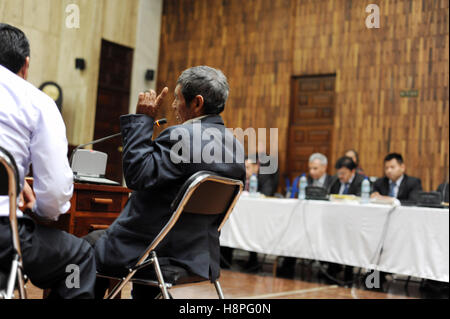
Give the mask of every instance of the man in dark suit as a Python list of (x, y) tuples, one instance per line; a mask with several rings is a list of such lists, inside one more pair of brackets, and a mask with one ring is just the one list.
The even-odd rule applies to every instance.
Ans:
[(379, 179), (374, 183), (372, 197), (387, 197), (396, 198), (403, 202), (415, 202), (417, 199), (417, 193), (423, 190), (422, 189), (421, 180), (417, 178), (406, 175), (405, 172), (406, 168), (401, 154), (395, 153), (391, 153), (386, 156), (384, 160), (384, 165), (385, 177)]
[(330, 189), (330, 194), (352, 195), (361, 196), (361, 186), (365, 176), (356, 173), (356, 163), (349, 157), (344, 156), (337, 161), (335, 167), (337, 171), (337, 175), (338, 179), (334, 182)]
[[(172, 214), (170, 206), (184, 182), (197, 171), (206, 170), (227, 177), (245, 181), (244, 152), (243, 147), (226, 128), (220, 114), (224, 109), (229, 90), (227, 80), (221, 71), (205, 66), (189, 68), (180, 75), (175, 91), (175, 99), (172, 105), (176, 119), (182, 124), (165, 129), (156, 139), (152, 141), (153, 127), (162, 100), (168, 91), (166, 87), (158, 98), (154, 91), (140, 94), (136, 114), (122, 116), (120, 120), (124, 146), (123, 157), (124, 176), (128, 187), (134, 191), (121, 214), (102, 236), (96, 240), (95, 235), (85, 239), (95, 244), (97, 267), (100, 272), (117, 275), (126, 274), (126, 267), (133, 265), (167, 222)], [(219, 220), (222, 216), (183, 214), (168, 236), (157, 248), (158, 259), (161, 265), (173, 264), (183, 267), (191, 273), (207, 279), (215, 280), (219, 275), (220, 245), (217, 230)], [(146, 286), (133, 285), (133, 295), (135, 299), (154, 297), (159, 291)], [(103, 297), (105, 287), (100, 283), (95, 297)]]
[[(364, 176), (356, 173), (357, 165), (350, 157), (344, 156), (337, 161), (335, 167), (337, 171), (337, 176), (338, 178), (331, 187), (330, 194), (352, 195), (361, 196), (361, 188)], [(344, 284), (346, 285), (350, 283), (353, 279), (353, 267), (349, 266), (342, 267), (344, 266), (334, 263), (328, 263), (328, 274), (332, 277), (336, 278), (338, 273), (343, 268), (345, 268), (344, 275)]]
[(437, 190), (442, 196), (442, 201), (446, 203), (450, 202), (449, 201), (449, 183), (447, 182), (440, 185), (439, 186)]
[[(312, 186), (321, 187), (326, 189), (328, 193), (330, 193), (331, 187), (336, 182), (337, 178), (336, 176), (332, 176), (327, 174), (328, 160), (326, 156), (320, 153), (315, 153), (310, 156), (308, 165), (309, 167), (309, 174), (307, 178), (308, 186)], [(291, 198), (298, 198), (299, 185), (300, 175), (294, 179), (292, 187)]]
[[(320, 153), (315, 153), (310, 156), (308, 166), (309, 164), (308, 186), (312, 186), (325, 188), (329, 193), (331, 187), (338, 178), (335, 176), (331, 176), (327, 174), (327, 170), (328, 160), (326, 156)], [(293, 278), (295, 274), (295, 267), (297, 259), (293, 257), (284, 257), (281, 267), (278, 268), (277, 273), (278, 277), (289, 278)], [(291, 196), (292, 197), (298, 196), (298, 186), (299, 178), (295, 178), (293, 190)]]
[(246, 179), (245, 190), (249, 191), (249, 180), (252, 175), (256, 173), (258, 180), (258, 192), (266, 196), (273, 196), (276, 192), (278, 187), (279, 177), (279, 172), (278, 168), (273, 174), (265, 174), (261, 172), (261, 168), (265, 165), (267, 166), (267, 163), (263, 164), (259, 161), (260, 154), (256, 154), (245, 159), (246, 173)]
[(326, 156), (320, 153), (315, 153), (310, 156), (309, 161), (309, 169), (308, 182), (308, 186), (313, 186), (325, 188), (329, 193), (331, 188), (337, 179), (337, 177), (329, 175), (327, 173), (328, 160)]

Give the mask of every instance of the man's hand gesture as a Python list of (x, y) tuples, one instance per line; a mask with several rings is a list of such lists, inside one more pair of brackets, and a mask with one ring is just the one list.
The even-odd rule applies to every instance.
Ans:
[(140, 93), (137, 106), (136, 114), (144, 114), (155, 119), (161, 106), (163, 98), (165, 97), (168, 92), (168, 88), (166, 86), (158, 97), (154, 89), (144, 93)]

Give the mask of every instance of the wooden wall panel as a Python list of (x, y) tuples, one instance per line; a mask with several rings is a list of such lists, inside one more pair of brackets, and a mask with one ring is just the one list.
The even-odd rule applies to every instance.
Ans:
[[(55, 81), (60, 84), (63, 90), (63, 117), (66, 124), (68, 140), (70, 144), (79, 144), (87, 142), (93, 138), (94, 131), (101, 39), (104, 38), (117, 43), (131, 47), (135, 47), (137, 15), (139, 0), (125, 1), (117, 0), (0, 0), (0, 21), (11, 24), (23, 30), (30, 42), (31, 50), (31, 57), (29, 81), (37, 86), (46, 81)], [(69, 4), (77, 4), (80, 10), (80, 29), (66, 29), (65, 21), (68, 14), (64, 11)], [(86, 62), (86, 69), (82, 72), (75, 69), (75, 58), (84, 58)]]
[[(229, 0), (202, 0), (196, 1), (164, 0), (158, 78), (158, 89), (168, 86), (173, 92), (178, 77), (182, 71), (192, 66), (207, 65), (221, 69), (227, 77), (230, 85), (230, 96), (223, 115), (226, 125), (231, 128), (279, 128), (279, 148), (280, 158), (285, 158), (289, 110), (289, 99), (292, 59), (291, 55), (294, 5), (292, 1), (252, 0), (241, 1)], [(170, 122), (174, 123), (173, 113), (169, 110), (171, 101), (166, 101), (166, 114)], [(285, 162), (280, 160), (283, 169)]]
[[(449, 160), (448, 121), (449, 111), (449, 2), (445, 0), (381, 0), (377, 2), (381, 12), (381, 29), (367, 29), (365, 25), (366, 14), (365, 9), (369, 2), (353, 0), (294, 0), (290, 1), (258, 0), (164, 0), (158, 83), (159, 90), (166, 85), (172, 90), (181, 71), (192, 66), (205, 64), (222, 69), (228, 77), (231, 88), (230, 97), (224, 117), (228, 127), (277, 127), (279, 131), (279, 161), (283, 172), (286, 156), (291, 76), (336, 74), (336, 107), (331, 164), (349, 148), (356, 148), (360, 153), (362, 166), (367, 174), (379, 176), (383, 174), (382, 159), (389, 152), (402, 152), (407, 162), (408, 173), (422, 178), (425, 190), (435, 189), (448, 176)], [(415, 98), (399, 97), (402, 90), (418, 90), (419, 96)]]
[[(367, 29), (365, 25), (365, 7), (367, 3), (361, 1), (337, 0), (297, 1), (296, 16), (296, 29), (306, 31), (295, 33), (293, 71), (294, 75), (317, 74), (336, 72), (336, 109), (333, 156), (332, 161), (336, 160), (347, 148), (356, 148), (360, 153), (362, 166), (367, 174), (378, 176), (383, 175), (382, 158), (389, 152), (399, 152), (404, 155), (407, 166), (407, 173), (421, 178), (425, 189), (434, 189), (448, 177), (449, 161), (448, 155), (449, 105), (448, 91), (449, 65), (448, 61), (449, 33), (449, 1), (411, 0), (377, 1), (381, 12), (380, 29)], [(414, 98), (400, 97), (400, 91), (418, 90), (419, 97)]]

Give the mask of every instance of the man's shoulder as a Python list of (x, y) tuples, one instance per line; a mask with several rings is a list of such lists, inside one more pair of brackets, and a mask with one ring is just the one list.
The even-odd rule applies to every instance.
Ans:
[(193, 121), (171, 126), (163, 130), (160, 134), (158, 138), (167, 138), (174, 137), (174, 135), (179, 136), (189, 135), (190, 136), (199, 128), (202, 133), (206, 130), (210, 129), (211, 130), (218, 129), (225, 134), (233, 134), (227, 130), (225, 130), (224, 124), (214, 119), (217, 116), (212, 116), (205, 119)]
[(421, 184), (421, 179), (416, 177), (410, 176), (405, 174), (404, 176), (405, 182), (409, 184), (410, 185), (414, 185)]
[(3, 85), (7, 86), (10, 91), (21, 103), (20, 104), (24, 106), (29, 105), (41, 110), (50, 107), (56, 107), (54, 101), (46, 94), (37, 88), (31, 83), (12, 73), (7, 70), (3, 69), (1, 75), (1, 80)]

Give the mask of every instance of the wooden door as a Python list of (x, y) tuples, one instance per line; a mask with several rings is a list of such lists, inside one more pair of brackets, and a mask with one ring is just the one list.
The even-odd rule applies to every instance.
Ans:
[[(120, 132), (120, 124), (119, 119), (121, 115), (128, 114), (129, 110), (129, 105), (131, 78), (133, 59), (133, 49), (126, 47), (104, 40), (102, 40), (100, 67), (98, 85), (97, 103), (95, 125), (94, 140)], [(116, 181), (121, 183), (123, 178), (122, 167), (122, 141), (120, 136), (94, 145), (94, 149), (108, 154), (108, 162), (106, 172), (106, 178)]]
[(330, 163), (331, 147), (332, 135), (334, 120), (335, 88), (335, 75), (326, 75), (324, 76), (317, 76), (297, 77), (292, 79), (292, 88), (288, 148), (287, 165), (288, 171), (288, 175), (291, 181), (296, 177), (304, 173), (308, 174), (308, 162), (310, 155), (316, 152), (320, 152), (327, 156), (329, 161), (328, 168), (328, 173), (333, 173), (333, 163)]

